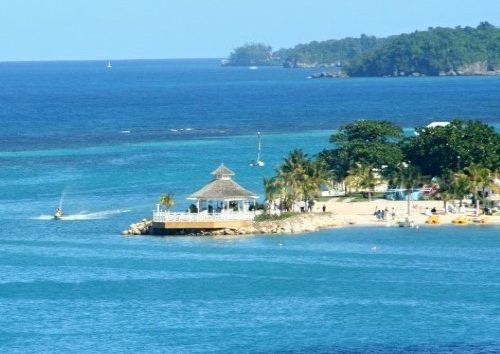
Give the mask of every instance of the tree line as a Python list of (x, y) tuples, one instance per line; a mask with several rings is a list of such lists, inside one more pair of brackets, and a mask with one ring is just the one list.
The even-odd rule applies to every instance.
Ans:
[(286, 67), (341, 65), (346, 73), (351, 76), (393, 76), (453, 74), (460, 73), (467, 66), (473, 64), (479, 65), (473, 71), (487, 71), (500, 70), (500, 29), (487, 22), (482, 22), (476, 28), (468, 27), (445, 28), (441, 27), (430, 28), (426, 31), (419, 31), (382, 38), (363, 34), (358, 38), (346, 38), (337, 40), (315, 41), (305, 44), (299, 44), (294, 47), (273, 51), (272, 47), (263, 43), (249, 43), (234, 49), (224, 65), (244, 66), (259, 65), (282, 65)]
[[(500, 29), (484, 21), (475, 28), (469, 27), (443, 28), (430, 28), (426, 31), (416, 31), (410, 34), (403, 34), (393, 37), (390, 41), (368, 53), (356, 57), (344, 70), (351, 76), (404, 76), (414, 74), (434, 75), (459, 74), (468, 70), (476, 71), (491, 71), (500, 68)], [(477, 68), (467, 70), (466, 65), (478, 64)]]
[(404, 190), (408, 199), (414, 188), (418, 189), (425, 184), (438, 186), (430, 197), (446, 201), (454, 199), (462, 200), (466, 195), (472, 194), (478, 204), (480, 198), (485, 198), (487, 189), (494, 188), (494, 178), (499, 177), (500, 163), (500, 136), (494, 128), (478, 121), (457, 119), (444, 126), (416, 128), (414, 136), (405, 136), (402, 128), (389, 121), (371, 120), (360, 120), (343, 126), (329, 138), (334, 147), (322, 151), (312, 158), (300, 150), (293, 150), (282, 162), (273, 177), (264, 179), (264, 186), (266, 201), (279, 201), (285, 211), (291, 210), (293, 203), (302, 200), (312, 200), (320, 195), (321, 187), (335, 182), (344, 184), (347, 190), (353, 189), (366, 191), (369, 199), (376, 185), (384, 181), (390, 187)]
[(314, 66), (329, 65), (343, 65), (354, 59), (354, 58), (380, 46), (389, 39), (385, 38), (379, 38), (363, 34), (358, 38), (354, 38), (350, 37), (337, 40), (333, 39), (324, 41), (315, 41), (305, 44), (299, 44), (292, 48), (283, 48), (273, 52), (272, 46), (262, 43), (248, 43), (234, 49), (230, 54), (227, 62), (223, 65), (234, 66), (243, 66), (258, 65), (262, 66), (277, 65), (282, 65), (286, 67)]

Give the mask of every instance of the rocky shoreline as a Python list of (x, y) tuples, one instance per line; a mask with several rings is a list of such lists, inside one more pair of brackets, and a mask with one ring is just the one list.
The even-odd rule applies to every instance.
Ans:
[[(303, 213), (282, 220), (254, 221), (249, 225), (236, 228), (231, 228), (212, 230), (201, 230), (194, 232), (188, 232), (183, 235), (211, 236), (224, 235), (268, 234), (277, 234), (298, 233), (313, 232), (325, 228), (329, 228), (348, 224), (349, 220), (342, 220), (330, 213)], [(144, 219), (137, 223), (131, 224), (127, 230), (122, 231), (122, 235), (126, 236), (143, 235), (151, 235), (152, 224), (151, 220)]]
[(341, 71), (328, 71), (324, 72), (316, 73), (310, 75), (309, 78), (315, 79), (320, 78), (347, 78), (349, 77), (345, 72)]

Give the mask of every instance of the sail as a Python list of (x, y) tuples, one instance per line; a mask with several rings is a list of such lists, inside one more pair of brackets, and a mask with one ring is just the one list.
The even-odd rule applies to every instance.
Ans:
[(258, 132), (258, 136), (257, 149), (257, 157), (256, 161), (260, 161), (261, 159), (261, 137), (260, 132)]
[(264, 161), (261, 160), (261, 146), (262, 148), (261, 141), (261, 135), (259, 131), (257, 134), (258, 135), (257, 144), (257, 156), (256, 160), (252, 161), (250, 164), (250, 166), (258, 167), (262, 167), (265, 165)]

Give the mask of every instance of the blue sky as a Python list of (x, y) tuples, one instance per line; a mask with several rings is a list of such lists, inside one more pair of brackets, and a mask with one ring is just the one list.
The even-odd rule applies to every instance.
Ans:
[(336, 0), (255, 0), (249, 1), (225, 0), (4, 0), (0, 9), (0, 60), (38, 60), (115, 59), (224, 57), (235, 47), (247, 42), (265, 42), (277, 49), (312, 40), (338, 39), (347, 36), (358, 36), (363, 33), (381, 36), (425, 29), (432, 26), (476, 25), (485, 20), (500, 27), (500, 0)]

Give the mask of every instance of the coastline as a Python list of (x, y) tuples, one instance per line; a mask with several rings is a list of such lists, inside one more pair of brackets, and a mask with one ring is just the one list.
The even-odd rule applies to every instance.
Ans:
[[(316, 202), (311, 213), (299, 213), (288, 218), (278, 220), (254, 221), (249, 225), (233, 228), (210, 230), (200, 230), (196, 232), (181, 233), (181, 235), (206, 236), (231, 235), (263, 235), (309, 233), (331, 228), (352, 227), (399, 227), (398, 221), (403, 221), (407, 218), (412, 221), (412, 227), (430, 226), (428, 227), (452, 226), (461, 227), (474, 225), (483, 226), (500, 226), (500, 216), (486, 216), (487, 222), (483, 224), (473, 221), (477, 217), (473, 215), (474, 209), (468, 208), (466, 213), (468, 224), (453, 224), (453, 220), (461, 215), (457, 213), (443, 214), (442, 201), (411, 201), (411, 215), (406, 214), (407, 201), (394, 201), (379, 199), (371, 201), (351, 202), (344, 202), (333, 199), (326, 202)], [(150, 235), (152, 221), (144, 219), (139, 222), (131, 225), (127, 230), (122, 231), (122, 235), (126, 236), (141, 235)], [(431, 225), (426, 223), (430, 216), (424, 214), (425, 208), (434, 208), (438, 209), (435, 215), (439, 216), (440, 223)], [(389, 211), (389, 216), (383, 220), (377, 220), (374, 214), (376, 208)], [(396, 216), (390, 215), (393, 207)], [(324, 204), (327, 212), (321, 211)]]

